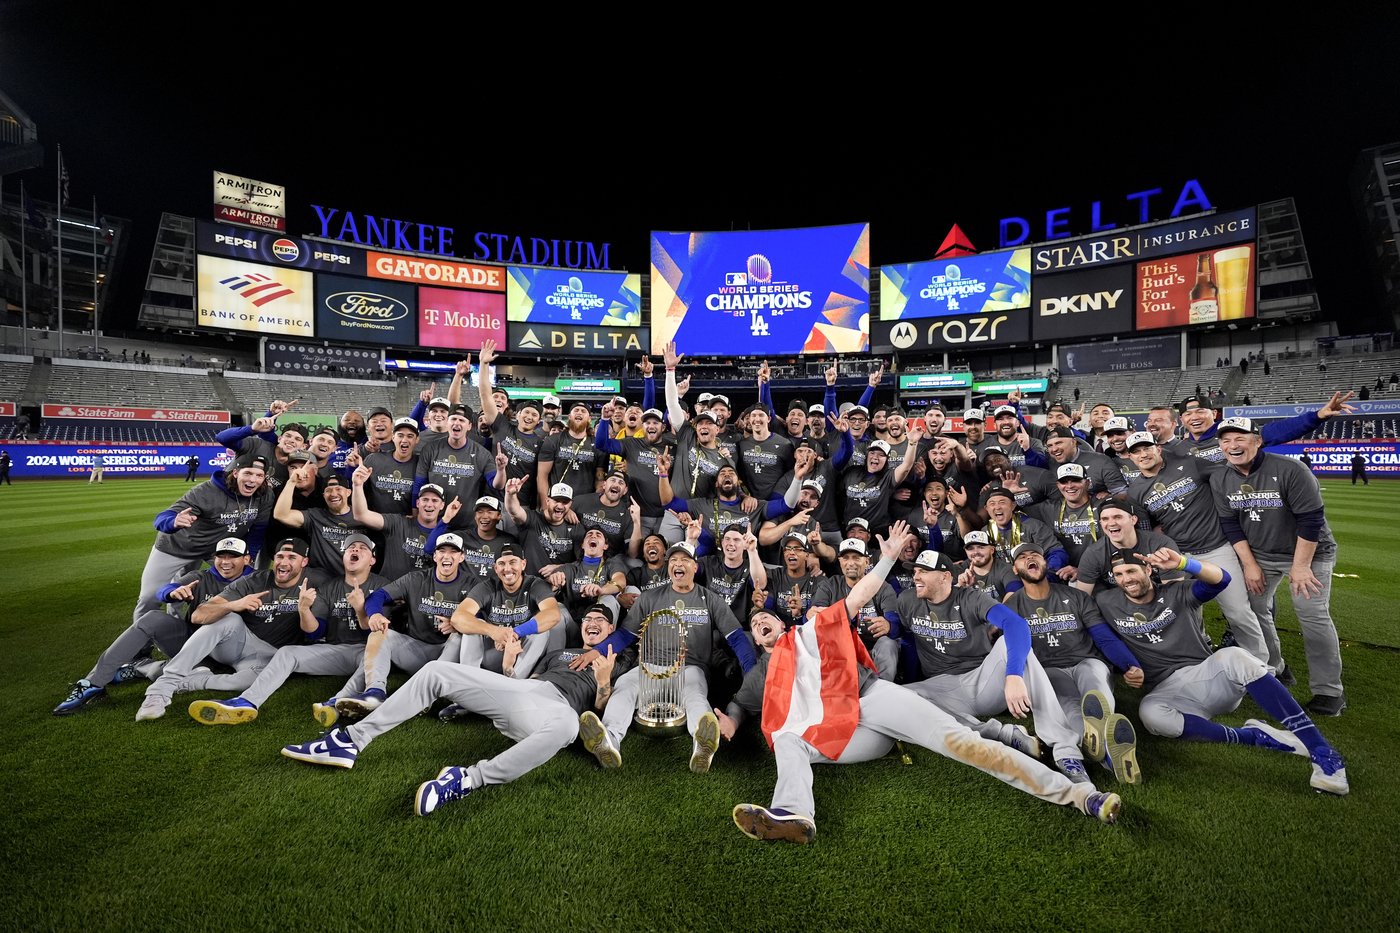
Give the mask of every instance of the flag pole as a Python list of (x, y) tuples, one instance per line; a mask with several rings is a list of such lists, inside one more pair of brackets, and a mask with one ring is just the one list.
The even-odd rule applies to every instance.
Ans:
[(98, 348), (98, 258), (97, 249), (98, 217), (95, 193), (92, 198), (93, 220), (93, 318), (92, 322), (93, 334), (94, 357)]
[(22, 345), (22, 353), (27, 354), (28, 350), (27, 334), (28, 328), (27, 283), (29, 272), (27, 250), (27, 229), (28, 223), (27, 198), (24, 181), (21, 179), (21, 258), (22, 262), (21, 289)]
[(62, 218), (63, 184), (62, 180), (63, 168), (61, 144), (58, 149), (57, 210), (57, 250), (56, 254), (57, 296), (58, 358), (64, 357), (63, 328), (63, 276), (62, 253)]

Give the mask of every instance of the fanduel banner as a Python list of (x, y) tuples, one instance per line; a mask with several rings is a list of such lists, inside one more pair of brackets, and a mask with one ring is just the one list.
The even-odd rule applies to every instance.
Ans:
[(534, 352), (542, 355), (555, 354), (566, 356), (615, 356), (632, 353), (640, 355), (646, 353), (650, 334), (649, 328), (619, 327), (586, 327), (563, 325), (510, 323), (508, 327), (510, 350), (521, 352)]
[(90, 474), (94, 455), (101, 454), (104, 459), (104, 471), (108, 476), (184, 476), (189, 458), (195, 456), (200, 458), (199, 474), (205, 478), (216, 470), (225, 468), (232, 460), (232, 453), (220, 445), (114, 445), (31, 443), (3, 442), (0, 448), (9, 452), (13, 462), (11, 476), (17, 478), (46, 478), (65, 477)]
[[(1307, 412), (1315, 412), (1326, 402), (1325, 396), (1311, 403), (1271, 405), (1233, 406), (1224, 408), (1225, 417), (1248, 417), (1254, 419), (1277, 418), (1288, 418)], [(1352, 417), (1365, 416), (1400, 415), (1400, 400), (1376, 400), (1360, 401), (1354, 398), (1347, 403), (1357, 411)]]
[(885, 321), (1022, 309), (1028, 307), (1031, 299), (1030, 248), (964, 256), (955, 259), (882, 266), (880, 274), (880, 318)]
[(1055, 342), (1069, 338), (1084, 338), (1096, 335), (1104, 336), (1133, 331), (1133, 269), (1130, 264), (1090, 268), (1061, 275), (1038, 275), (1034, 278), (1032, 292), (1032, 334), (1036, 341)]
[(1078, 375), (1107, 372), (1176, 368), (1180, 367), (1180, 337), (1176, 335), (1166, 335), (1158, 337), (1136, 338), (1117, 341), (1079, 344), (1061, 346), (1059, 352), (1059, 368), (1064, 375)]
[(616, 327), (640, 327), (642, 323), (641, 302), (641, 275), (622, 272), (592, 272), (513, 266), (507, 272), (507, 318), (509, 322)]
[(667, 342), (674, 340), (680, 352), (691, 355), (758, 356), (806, 353), (858, 353), (869, 346), (869, 223), (801, 229), (707, 233), (691, 232), (653, 232), (651, 236), (651, 354), (659, 356)]
[(85, 419), (112, 421), (156, 421), (215, 424), (227, 424), (230, 419), (229, 411), (209, 410), (159, 409), (80, 405), (44, 404), (41, 408), (42, 418)]

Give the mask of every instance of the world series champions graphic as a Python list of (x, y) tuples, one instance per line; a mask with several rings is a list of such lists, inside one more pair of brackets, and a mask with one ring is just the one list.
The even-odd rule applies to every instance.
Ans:
[(766, 231), (653, 233), (651, 290), (652, 352), (658, 355), (672, 339), (684, 353), (737, 355), (854, 353), (866, 350), (869, 344), (869, 224)]

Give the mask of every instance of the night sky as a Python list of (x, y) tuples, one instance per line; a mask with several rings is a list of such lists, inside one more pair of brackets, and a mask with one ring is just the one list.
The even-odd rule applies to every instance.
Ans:
[(1138, 220), (1127, 193), (1159, 187), (1152, 219), (1165, 218), (1186, 180), (1196, 178), (1215, 207), (1228, 210), (1290, 195), (1296, 199), (1325, 314), (1351, 333), (1375, 328), (1362, 236), (1347, 186), (1361, 148), (1400, 141), (1400, 13), (1383, 4), (1351, 22), (1260, 24), (1197, 6), (1162, 7), (1159, 17), (1114, 26), (1013, 24), (1006, 9), (979, 24), (945, 13), (929, 26), (861, 21), (818, 26), (764, 21), (700, 23), (681, 40), (660, 23), (543, 25), (523, 8), (450, 14), (442, 22), (378, 7), (358, 25), (349, 6), (170, 7), (0, 1), (0, 88), (37, 123), (49, 164), (22, 177), (39, 198), (54, 197), (56, 147), (62, 144), (74, 207), (132, 219), (136, 225), (109, 328), (133, 321), (161, 211), (211, 218), (211, 172), (218, 170), (286, 186), (291, 234), (318, 233), (312, 204), (456, 228), (456, 253), (470, 257), (476, 231), (608, 243), (611, 267), (647, 272), (649, 231), (754, 229), (870, 221), (874, 264), (931, 259), (954, 222), (980, 250), (996, 248), (1001, 217), (1024, 216), (1043, 240), (1045, 211), (1068, 206), (1072, 233), (1088, 233), (1091, 201), (1120, 225)]

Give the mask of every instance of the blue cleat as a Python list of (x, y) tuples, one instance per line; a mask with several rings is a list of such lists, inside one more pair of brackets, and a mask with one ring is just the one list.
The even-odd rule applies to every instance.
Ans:
[(1103, 823), (1112, 824), (1117, 822), (1121, 809), (1122, 803), (1121, 799), (1117, 794), (1109, 792), (1095, 792), (1088, 797), (1085, 802), (1085, 813)]
[(1309, 786), (1320, 792), (1343, 796), (1350, 792), (1343, 759), (1337, 751), (1329, 746), (1322, 750), (1314, 749), (1310, 756), (1313, 763), (1313, 770)]
[(119, 667), (114, 673), (107, 686), (113, 686), (147, 680), (135, 662), (127, 662)]
[(419, 816), (426, 816), (441, 806), (465, 797), (473, 791), (466, 769), (454, 766), (443, 767), (435, 779), (420, 784), (415, 795), (414, 813)]
[(84, 709), (88, 706), (106, 696), (106, 691), (105, 687), (94, 685), (84, 679), (73, 684), (67, 697), (52, 710), (53, 714), (59, 716), (71, 715)]
[(188, 712), (195, 721), (205, 725), (232, 725), (243, 724), (255, 720), (258, 715), (258, 708), (249, 701), (239, 696), (226, 701), (200, 700), (192, 702), (188, 708)]
[(734, 823), (747, 836), (754, 839), (783, 841), (801, 844), (809, 843), (814, 839), (816, 832), (815, 823), (811, 818), (779, 808), (767, 808), (754, 804), (741, 804), (736, 806), (732, 812)]
[(1074, 783), (1091, 783), (1082, 759), (1072, 758), (1056, 759), (1056, 767)]
[(335, 708), (340, 718), (348, 722), (354, 722), (362, 719), (383, 703), (386, 697), (385, 691), (379, 688), (370, 688), (357, 695), (336, 699)]
[(1129, 784), (1140, 784), (1144, 781), (1136, 757), (1136, 740), (1135, 729), (1126, 716), (1116, 713), (1109, 716), (1105, 723), (1107, 738), (1107, 756), (1109, 764), (1119, 782)]
[(343, 729), (334, 729), (321, 738), (298, 745), (287, 745), (281, 751), (282, 756), (309, 763), (326, 765), (348, 769), (353, 767), (359, 752), (359, 748)]

